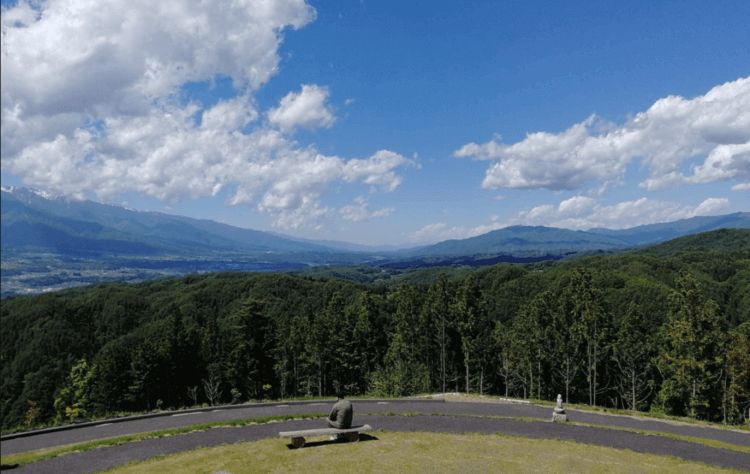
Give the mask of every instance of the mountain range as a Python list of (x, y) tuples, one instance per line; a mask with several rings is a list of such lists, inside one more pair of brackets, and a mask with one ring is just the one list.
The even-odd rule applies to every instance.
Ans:
[(167, 275), (225, 270), (256, 271), (305, 269), (311, 266), (365, 264), (385, 267), (406, 268), (452, 265), (484, 265), (502, 261), (529, 262), (559, 258), (592, 251), (615, 251), (662, 242), (678, 237), (723, 228), (750, 228), (750, 213), (743, 212), (720, 216), (706, 216), (617, 230), (609, 229), (573, 230), (536, 226), (511, 226), (466, 239), (444, 241), (432, 245), (400, 250), (364, 246), (342, 242), (298, 239), (279, 234), (240, 228), (212, 221), (152, 212), (143, 212), (86, 200), (81, 201), (52, 196), (26, 188), (3, 188), (0, 201), (3, 295), (111, 280), (138, 280)]
[(459, 240), (448, 240), (429, 246), (403, 252), (405, 255), (420, 256), (456, 256), (510, 254), (517, 255), (561, 254), (574, 253), (596, 250), (615, 250), (654, 244), (667, 241), (678, 237), (725, 228), (750, 228), (750, 212), (741, 212), (720, 216), (703, 216), (663, 223), (645, 225), (624, 229), (610, 229), (572, 230), (540, 226), (513, 226), (491, 231), (478, 236)]
[(60, 197), (52, 198), (26, 188), (11, 188), (2, 190), (2, 248), (3, 252), (47, 251), (76, 256), (109, 254), (128, 255), (251, 255), (300, 252), (329, 253), (333, 251), (330, 247), (285, 238), (269, 233), (236, 227), (208, 220), (196, 219), (154, 212), (142, 212), (86, 200), (76, 201)]

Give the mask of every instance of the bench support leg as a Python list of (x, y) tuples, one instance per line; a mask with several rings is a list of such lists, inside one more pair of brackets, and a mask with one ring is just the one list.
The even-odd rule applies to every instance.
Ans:
[(346, 440), (350, 442), (354, 442), (359, 440), (359, 433), (357, 432), (353, 432), (351, 433), (347, 433), (346, 436)]
[(292, 437), (291, 439), (291, 443), (294, 448), (302, 448), (305, 444), (305, 438), (303, 437)]

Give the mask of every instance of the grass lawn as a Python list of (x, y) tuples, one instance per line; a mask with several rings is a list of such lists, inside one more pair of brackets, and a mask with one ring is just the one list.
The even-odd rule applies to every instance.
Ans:
[(203, 473), (312, 472), (538, 472), (606, 472), (626, 473), (641, 472), (686, 474), (691, 473), (733, 472), (679, 459), (556, 440), (537, 440), (499, 435), (375, 432), (373, 438), (354, 443), (312, 443), (302, 449), (289, 449), (283, 439), (273, 439), (193, 450), (144, 462), (130, 464), (110, 471), (114, 473), (176, 472)]

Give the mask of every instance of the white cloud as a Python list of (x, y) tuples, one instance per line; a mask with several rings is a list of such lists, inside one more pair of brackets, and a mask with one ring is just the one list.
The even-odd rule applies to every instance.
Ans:
[(408, 238), (414, 243), (428, 243), (452, 239), (463, 239), (476, 236), (501, 228), (514, 225), (544, 226), (580, 230), (599, 228), (619, 229), (635, 227), (641, 225), (666, 222), (705, 215), (716, 215), (726, 210), (729, 206), (729, 200), (725, 198), (707, 198), (696, 206), (682, 205), (677, 203), (643, 198), (606, 205), (599, 203), (596, 199), (586, 196), (574, 196), (557, 204), (545, 204), (521, 211), (516, 217), (501, 222), (497, 216), (491, 216), (490, 222), (474, 226), (451, 226), (443, 222), (429, 224), (412, 233)]
[(443, 222), (427, 224), (426, 225), (414, 232), (409, 236), (409, 240), (413, 242), (426, 243), (430, 243), (445, 240), (462, 238), (465, 234), (465, 228), (458, 226), (454, 226), (452, 227)]
[(202, 125), (198, 125), (194, 118), (197, 108), (165, 108), (140, 117), (106, 119), (106, 133), (98, 135), (79, 128), (72, 139), (60, 135), (54, 140), (27, 147), (12, 164), (12, 169), (42, 187), (58, 190), (67, 194), (75, 194), (82, 190), (93, 190), (101, 197), (107, 199), (126, 191), (135, 191), (167, 200), (176, 200), (184, 195), (197, 196), (215, 195), (224, 187), (235, 189), (229, 204), (257, 203), (260, 210), (274, 216), (276, 225), (288, 228), (314, 225), (317, 219), (327, 214), (327, 209), (320, 204), (320, 198), (334, 181), (359, 182), (367, 185), (378, 184), (385, 190), (395, 189), (400, 181), (394, 170), (409, 162), (404, 156), (382, 150), (365, 159), (346, 159), (319, 154), (312, 147), (301, 148), (278, 131), (260, 128), (246, 134), (236, 130), (253, 114), (237, 112), (238, 102), (220, 103), (204, 112)]
[(672, 202), (649, 199), (645, 197), (609, 205), (604, 205), (589, 197), (575, 196), (556, 205), (548, 204), (539, 206), (520, 212), (518, 216), (511, 220), (510, 224), (533, 225), (540, 225), (572, 229), (608, 228), (613, 229), (628, 228), (640, 225), (671, 221), (703, 215), (714, 215), (728, 208), (729, 200), (725, 198), (708, 198), (696, 206), (683, 205)]
[(343, 219), (354, 222), (359, 222), (375, 218), (386, 217), (393, 212), (393, 208), (384, 208), (376, 210), (370, 210), (367, 200), (362, 196), (355, 198), (352, 204), (342, 207), (339, 211)]
[(380, 150), (368, 159), (364, 160), (349, 160), (345, 165), (343, 171), (344, 179), (350, 182), (361, 180), (365, 183), (371, 185), (373, 189), (380, 189), (384, 191), (393, 191), (399, 186), (402, 180), (393, 170), (401, 166), (408, 165), (415, 166), (415, 162), (407, 159), (401, 155), (387, 150)]
[(325, 104), (330, 92), (326, 88), (315, 85), (303, 85), (299, 93), (291, 92), (282, 98), (278, 107), (270, 110), (268, 114), (269, 121), (283, 130), (289, 132), (298, 127), (309, 129), (329, 127), (335, 122), (335, 117), (330, 107)]
[[(658, 100), (647, 110), (620, 126), (606, 123), (592, 116), (560, 133), (537, 132), (529, 134), (524, 140), (508, 145), (492, 140), (484, 144), (468, 143), (455, 152), (455, 156), (497, 161), (488, 167), (482, 186), (486, 188), (523, 188), (578, 189), (595, 182), (605, 182), (621, 179), (627, 164), (640, 157), (647, 166), (651, 174), (641, 185), (648, 189), (658, 189), (681, 183), (692, 183), (734, 179), (750, 180), (750, 167), (747, 150), (750, 145), (750, 76), (717, 86), (704, 95), (691, 99), (671, 96)], [(702, 164), (692, 168), (692, 174), (684, 176), (679, 169), (686, 161), (706, 157)]]
[[(301, 0), (203, 2), (199, 1), (93, 0), (55, 0), (41, 3), (41, 12), (30, 16), (28, 3), (22, 1), (15, 7), (3, 11), (2, 38), (3, 62), (3, 100), (21, 106), (25, 114), (55, 114), (67, 112), (97, 114), (130, 111), (148, 106), (151, 100), (175, 93), (185, 82), (209, 80), (219, 74), (231, 77), (239, 88), (257, 89), (276, 72), (279, 60), (277, 53), (283, 28), (300, 28), (314, 19), (315, 11)], [(22, 28), (17, 17), (24, 17)]]
[(692, 175), (687, 178), (688, 181), (694, 183), (704, 183), (735, 178), (750, 179), (750, 142), (741, 144), (720, 145), (714, 148), (702, 164), (692, 168)]
[[(302, 0), (171, 1), (49, 0), (32, 9), (26, 1), (2, 11), (2, 166), (31, 185), (78, 197), (90, 192), (109, 201), (122, 192), (134, 191), (170, 201), (185, 197), (212, 196), (227, 188), (231, 193), (228, 204), (250, 204), (271, 215), (276, 225), (289, 228), (318, 225), (320, 219), (334, 213), (321, 202), (332, 183), (342, 182), (390, 192), (402, 182), (397, 169), (411, 162), (399, 154), (383, 149), (362, 160), (322, 155), (312, 146), (301, 146), (287, 135), (296, 127), (330, 126), (335, 119), (325, 102), (329, 92), (321, 86), (303, 85), (300, 92), (287, 95), (264, 123), (254, 101), (254, 93), (278, 71), (278, 51), (285, 28), (300, 28), (314, 19), (315, 11)], [(237, 95), (205, 108), (183, 99), (187, 83), (213, 81), (222, 76), (230, 77)]]
[(492, 216), (489, 223), (472, 226), (451, 226), (443, 222), (428, 224), (409, 235), (409, 240), (416, 243), (432, 243), (446, 240), (457, 239), (463, 239), (472, 237), (483, 234), (504, 226), (498, 220), (497, 216)]
[(230, 100), (222, 101), (204, 112), (201, 118), (201, 128), (205, 130), (226, 131), (232, 131), (239, 130), (257, 119), (258, 113), (250, 102), (246, 96), (239, 96)]
[(595, 200), (592, 198), (584, 196), (575, 196), (561, 202), (558, 207), (560, 212), (568, 214), (580, 214), (589, 210), (595, 205)]
[(726, 210), (729, 206), (729, 200), (726, 198), (709, 198), (704, 201), (692, 211), (692, 216), (696, 216), (713, 215)]

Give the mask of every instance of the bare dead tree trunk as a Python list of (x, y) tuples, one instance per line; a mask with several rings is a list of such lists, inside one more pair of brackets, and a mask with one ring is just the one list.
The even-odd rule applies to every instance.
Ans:
[(220, 394), (220, 380), (213, 375), (210, 375), (208, 379), (203, 379), (204, 391), (209, 402), (209, 405), (213, 406), (219, 398)]
[(697, 389), (696, 386), (696, 381), (697, 380), (693, 379), (692, 384), (692, 396), (690, 402), (690, 412), (692, 417), (695, 417), (696, 415), (694, 407), (694, 403), (696, 396)]
[(466, 393), (468, 394), (470, 390), (469, 371), (469, 353), (467, 350), (465, 353), (465, 367), (466, 387)]
[(727, 424), (727, 379), (725, 375), (723, 378), (723, 389), (722, 406), (723, 424)]
[(320, 357), (318, 359), (318, 365), (319, 369), (318, 374), (318, 388), (319, 396), (322, 397), (323, 393), (323, 376), (322, 361)]
[(294, 382), (293, 395), (296, 396), (298, 395), (298, 383), (299, 385), (298, 376), (298, 371), (297, 360), (296, 356), (293, 356), (293, 366)]
[(484, 366), (481, 366), (480, 369), (480, 385), (479, 383), (480, 389), (480, 395), (483, 395), (483, 382)]
[(594, 404), (593, 383), (593, 375), (592, 371), (593, 365), (593, 350), (592, 345), (590, 339), (587, 344), (587, 377), (589, 386), (588, 389), (589, 406)]
[(534, 379), (533, 370), (533, 366), (530, 361), (528, 366), (529, 372), (529, 397), (533, 397), (534, 393)]
[(190, 386), (192, 387), (188, 387), (188, 394), (193, 406), (197, 406), (198, 394), (197, 396), (198, 386)]
[(504, 380), (505, 390), (505, 397), (507, 398), (509, 394), (509, 382), (510, 376), (507, 358), (503, 356), (501, 368), (502, 370), (502, 376)]
[(441, 319), (441, 368), (442, 388), (442, 392), (445, 393), (446, 391), (446, 353), (445, 330), (445, 316), (446, 315), (442, 314)]
[[(598, 352), (598, 348), (597, 339), (594, 342), (594, 348), (593, 371), (593, 406), (597, 405), (596, 395), (597, 397), (597, 366)], [(595, 324), (595, 326), (595, 332), (597, 329)]]
[(541, 359), (538, 355), (537, 362), (537, 399), (541, 401)]
[(505, 369), (505, 374), (504, 378), (505, 384), (505, 397), (508, 398), (509, 394), (509, 377), (508, 368), (506, 364)]

